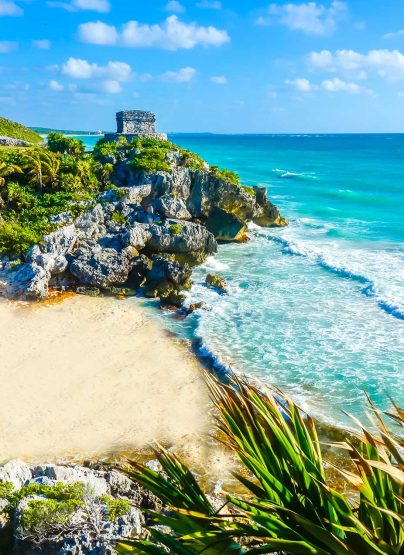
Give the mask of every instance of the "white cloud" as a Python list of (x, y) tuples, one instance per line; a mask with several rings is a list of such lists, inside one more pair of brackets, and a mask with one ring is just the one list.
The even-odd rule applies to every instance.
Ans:
[(190, 82), (195, 78), (196, 74), (196, 70), (191, 67), (184, 67), (177, 71), (168, 71), (164, 73), (161, 77), (163, 81), (174, 82), (179, 83)]
[(223, 75), (220, 75), (216, 76), (212, 76), (210, 79), (211, 82), (217, 84), (227, 84), (227, 77)]
[(357, 84), (353, 82), (346, 82), (335, 76), (334, 78), (322, 81), (321, 85), (323, 89), (329, 92), (347, 92), (352, 94), (356, 94), (361, 92), (361, 87)]
[(39, 49), (44, 50), (49, 50), (51, 47), (51, 43), (49, 40), (45, 39), (40, 39), (42, 40), (33, 40), (32, 42), (33, 46)]
[(100, 21), (95, 22), (91, 22), (80, 24), (78, 31), (78, 35), (81, 41), (88, 43), (102, 45), (111, 45), (116, 44), (118, 38), (118, 34), (116, 29), (114, 26), (106, 24)]
[(106, 13), (110, 11), (110, 0), (72, 0), (68, 2), (50, 0), (46, 3), (49, 7), (60, 8), (64, 9), (70, 12), (75, 12), (85, 10), (90, 11), (94, 11), (102, 13)]
[(290, 3), (280, 5), (274, 3), (269, 6), (268, 10), (269, 18), (259, 17), (256, 23), (261, 24), (270, 23), (274, 20), (292, 30), (299, 30), (309, 35), (313, 35), (324, 36), (332, 34), (335, 30), (339, 19), (343, 18), (347, 10), (347, 5), (343, 1), (335, 0), (327, 7), (316, 2), (310, 2), (298, 4)]
[(397, 50), (379, 49), (381, 50), (372, 50), (365, 54), (360, 53), (353, 50), (338, 50), (334, 53), (328, 50), (324, 50), (319, 52), (311, 52), (307, 59), (309, 65), (311, 69), (333, 72), (339, 72), (345, 74), (351, 74), (353, 73), (363, 79), (369, 74), (372, 73), (387, 80), (395, 80), (404, 79), (404, 54)]
[(0, 54), (5, 53), (7, 53), (17, 49), (18, 47), (18, 43), (14, 41), (0, 41)]
[(305, 78), (295, 78), (297, 79), (290, 80), (286, 80), (285, 83), (290, 86), (294, 87), (297, 91), (302, 92), (309, 92), (318, 87), (314, 85), (307, 79)]
[(323, 80), (320, 84), (313, 83), (306, 78), (298, 78), (291, 80), (286, 80), (285, 83), (300, 92), (305, 93), (323, 90), (324, 91), (333, 93), (344, 92), (351, 94), (355, 94), (364, 93), (373, 96), (374, 92), (370, 89), (362, 87), (354, 82), (346, 82), (337, 77), (333, 77), (332, 79)]
[(54, 91), (59, 92), (64, 90), (64, 86), (61, 84), (56, 80), (53, 79), (49, 81), (49, 88)]
[(219, 10), (223, 7), (222, 6), (221, 2), (218, 0), (202, 0), (196, 3), (196, 7), (202, 9), (210, 9)]
[(73, 78), (81, 79), (103, 78), (110, 80), (121, 82), (127, 81), (131, 77), (132, 71), (130, 66), (126, 63), (109, 61), (106, 66), (100, 66), (97, 64), (88, 62), (87, 60), (70, 57), (61, 69), (62, 74), (66, 75)]
[(401, 29), (395, 32), (390, 32), (383, 35), (383, 38), (386, 39), (390, 39), (399, 38), (403, 36), (404, 34), (404, 29)]
[(122, 87), (118, 80), (107, 80), (102, 83), (102, 85), (103, 91), (109, 94), (114, 94), (122, 92)]
[(197, 45), (208, 46), (218, 46), (230, 42), (230, 38), (226, 30), (222, 30), (212, 26), (201, 26), (193, 22), (187, 23), (180, 21), (176, 15), (171, 15), (161, 24), (143, 24), (136, 21), (129, 21), (121, 27), (123, 31), (119, 34), (116, 28), (99, 21), (81, 24), (78, 31), (79, 37), (83, 42), (95, 44), (105, 44), (110, 45), (118, 43), (128, 47), (157, 47), (169, 50), (184, 49), (191, 49)]
[(0, 0), (0, 16), (19, 16), (23, 14), (23, 12), (22, 8), (17, 5), (14, 1), (10, 0)]
[(166, 5), (164, 9), (169, 12), (176, 13), (183, 13), (186, 11), (184, 6), (179, 2), (176, 0), (170, 0)]

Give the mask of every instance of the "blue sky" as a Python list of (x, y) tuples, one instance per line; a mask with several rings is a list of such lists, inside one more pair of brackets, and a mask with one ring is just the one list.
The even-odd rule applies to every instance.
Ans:
[(304, 133), (315, 132), (404, 132), (404, 0), (321, 0), (317, 1), (203, 0), (0, 0), (0, 114), (29, 125), (82, 129), (115, 129), (114, 113), (121, 109), (148, 109), (156, 112), (160, 131)]

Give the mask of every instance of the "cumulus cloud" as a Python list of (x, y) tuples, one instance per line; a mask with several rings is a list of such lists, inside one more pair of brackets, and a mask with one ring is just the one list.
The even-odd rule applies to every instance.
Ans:
[(219, 10), (223, 7), (222, 6), (221, 2), (218, 0), (202, 0), (196, 3), (196, 7), (202, 9), (210, 9)]
[(53, 79), (49, 81), (49, 88), (54, 91), (59, 92), (64, 90), (64, 86), (61, 84), (56, 80)]
[(164, 10), (169, 12), (176, 13), (183, 13), (186, 11), (184, 6), (179, 2), (176, 0), (170, 0), (165, 6)]
[(42, 40), (33, 40), (32, 42), (33, 46), (39, 49), (44, 50), (49, 50), (51, 47), (51, 43), (49, 40), (45, 39), (40, 39)]
[(71, 0), (70, 2), (56, 1), (50, 1), (46, 2), (49, 7), (60, 8), (64, 9), (70, 12), (84, 11), (85, 10), (90, 11), (94, 11), (102, 13), (106, 13), (110, 11), (110, 4), (109, 0)]
[(127, 81), (131, 76), (132, 72), (131, 67), (125, 62), (110, 61), (104, 66), (100, 66), (95, 63), (91, 63), (84, 59), (70, 57), (62, 67), (61, 70), (62, 74), (77, 79), (83, 79), (102, 78), (119, 82)]
[(92, 44), (103, 45), (113, 45), (117, 43), (118, 39), (118, 33), (115, 27), (111, 25), (106, 24), (100, 21), (92, 22), (80, 24), (78, 31), (78, 35), (81, 41)]
[(23, 11), (21, 7), (17, 5), (14, 1), (10, 0), (0, 0), (0, 16), (19, 16), (23, 14)]
[(196, 74), (196, 70), (191, 67), (184, 67), (177, 71), (168, 71), (164, 73), (161, 77), (163, 81), (179, 83), (190, 82), (195, 78)]
[(338, 72), (346, 74), (356, 74), (362, 79), (367, 77), (368, 73), (372, 73), (387, 80), (397, 80), (404, 79), (404, 54), (397, 50), (379, 49), (381, 50), (372, 50), (365, 54), (352, 50), (338, 50), (334, 53), (328, 50), (324, 50), (319, 52), (311, 52), (307, 59), (309, 65), (311, 69), (333, 72)]
[(336, 29), (338, 20), (344, 17), (347, 11), (347, 6), (344, 1), (334, 0), (328, 7), (322, 4), (316, 2), (279, 4), (274, 3), (269, 6), (265, 17), (261, 16), (255, 22), (260, 25), (270, 24), (274, 22), (281, 24), (292, 30), (297, 30), (309, 35), (313, 35), (324, 36), (332, 34)]
[(402, 37), (404, 34), (404, 29), (400, 29), (400, 30), (394, 32), (390, 32), (383, 35), (383, 38), (386, 39), (393, 39)]
[(5, 40), (7, 41), (0, 41), (0, 54), (8, 53), (17, 49), (18, 47), (18, 43), (14, 41), (9, 41)]
[(306, 78), (298, 78), (291, 80), (286, 80), (285, 84), (292, 87), (299, 92), (306, 93), (316, 91), (324, 91), (333, 93), (342, 92), (353, 94), (357, 94), (362, 93), (370, 95), (374, 94), (371, 89), (361, 87), (361, 86), (354, 82), (350, 82), (344, 81), (337, 77), (325, 80), (319, 83), (313, 83)]
[(219, 75), (217, 76), (212, 76), (210, 79), (211, 82), (217, 84), (219, 84), (224, 85), (222, 84), (227, 84), (227, 77), (223, 75)]
[(309, 92), (313, 90), (315, 90), (316, 86), (311, 83), (308, 79), (304, 78), (295, 78), (297, 79), (290, 80), (286, 80), (285, 83), (290, 86), (291, 86), (300, 92)]
[(107, 80), (102, 83), (102, 87), (103, 91), (109, 94), (114, 94), (122, 92), (122, 87), (119, 81), (115, 80)]
[(182, 22), (176, 15), (171, 15), (161, 24), (152, 25), (139, 23), (138, 21), (129, 21), (123, 25), (120, 34), (115, 27), (98, 21), (81, 24), (78, 30), (79, 37), (83, 42), (95, 44), (120, 44), (127, 47), (144, 48), (157, 47), (169, 50), (190, 49), (197, 45), (208, 46), (218, 46), (230, 42), (230, 38), (226, 30), (222, 30), (212, 26), (201, 26), (193, 22), (189, 23)]

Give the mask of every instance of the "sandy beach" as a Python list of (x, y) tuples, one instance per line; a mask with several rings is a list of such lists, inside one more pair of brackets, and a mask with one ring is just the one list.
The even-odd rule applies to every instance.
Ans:
[(141, 449), (154, 440), (171, 444), (189, 444), (208, 429), (208, 395), (203, 382), (200, 365), (183, 346), (168, 336), (150, 317), (135, 299), (121, 301), (113, 298), (95, 298), (72, 296), (61, 301), (36, 304), (12, 303), (0, 298), (0, 383), (0, 460), (17, 457), (32, 460), (48, 460), (79, 456), (102, 456), (121, 450)]

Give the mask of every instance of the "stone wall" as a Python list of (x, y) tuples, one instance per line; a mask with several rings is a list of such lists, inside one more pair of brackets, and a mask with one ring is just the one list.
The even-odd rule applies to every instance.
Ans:
[(124, 110), (116, 113), (117, 128), (117, 132), (104, 135), (107, 141), (115, 141), (122, 137), (126, 138), (129, 142), (135, 138), (142, 137), (152, 137), (161, 140), (167, 140), (167, 135), (163, 133), (157, 133), (155, 129), (155, 124), (156, 118), (154, 113), (146, 111), (136, 110)]

